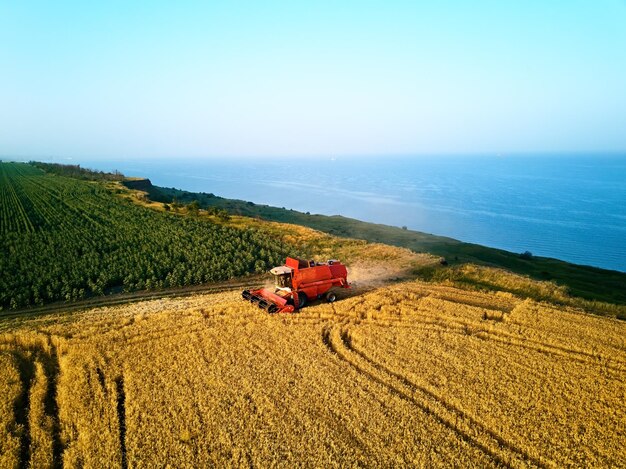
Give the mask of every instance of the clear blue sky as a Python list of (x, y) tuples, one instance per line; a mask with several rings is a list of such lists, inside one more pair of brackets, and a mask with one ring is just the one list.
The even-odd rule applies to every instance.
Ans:
[(626, 0), (421, 2), (417, 1), (195, 2), (117, 2), (0, 0), (0, 155), (137, 158), (183, 156), (397, 154), (553, 151), (626, 151)]

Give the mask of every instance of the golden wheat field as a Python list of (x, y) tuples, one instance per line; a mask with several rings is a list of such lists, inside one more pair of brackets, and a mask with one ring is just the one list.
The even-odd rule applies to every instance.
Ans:
[(448, 286), (409, 281), (350, 295), (333, 304), (313, 304), (298, 314), (271, 316), (240, 300), (238, 291), (176, 299), (165, 299), (79, 312), (0, 322), (0, 467), (213, 467), (236, 466), (320, 467), (359, 466), (599, 467), (626, 466), (625, 438), (626, 434), (626, 323), (520, 299), (509, 294), (470, 292)]

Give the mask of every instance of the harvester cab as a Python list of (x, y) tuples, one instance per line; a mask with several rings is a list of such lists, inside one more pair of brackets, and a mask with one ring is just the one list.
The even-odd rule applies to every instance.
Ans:
[(297, 259), (288, 257), (284, 265), (275, 267), (269, 271), (274, 277), (275, 288), (262, 288), (254, 290), (243, 290), (242, 298), (273, 314), (280, 312), (291, 313), (305, 306), (308, 301), (324, 297), (329, 302), (336, 301), (336, 288), (349, 288), (350, 286), (347, 280), (347, 269), (341, 262), (333, 260), (323, 263), (313, 261)]
[(293, 269), (286, 266), (273, 267), (269, 272), (274, 276), (275, 280), (275, 284), (277, 288), (282, 289), (287, 289), (291, 290), (292, 286), (292, 279)]

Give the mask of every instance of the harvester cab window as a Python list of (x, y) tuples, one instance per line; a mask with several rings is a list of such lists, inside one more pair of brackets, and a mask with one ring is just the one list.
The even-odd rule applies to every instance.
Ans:
[(275, 279), (276, 281), (276, 286), (282, 288), (291, 288), (292, 286), (291, 278), (291, 274), (284, 274), (280, 275), (276, 275)]
[(275, 284), (277, 288), (282, 289), (286, 289), (288, 290), (292, 288), (292, 275), (293, 269), (285, 265), (276, 267), (270, 270), (270, 272), (275, 278)]

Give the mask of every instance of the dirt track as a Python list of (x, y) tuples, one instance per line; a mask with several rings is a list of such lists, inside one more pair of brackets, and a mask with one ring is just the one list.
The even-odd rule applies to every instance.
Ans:
[(75, 311), (100, 307), (120, 305), (134, 302), (166, 298), (182, 297), (204, 293), (214, 293), (252, 286), (264, 281), (264, 276), (256, 275), (244, 278), (239, 278), (226, 281), (187, 287), (114, 294), (90, 298), (73, 302), (58, 302), (39, 307), (12, 310), (0, 312), (0, 319), (28, 318), (37, 315), (57, 313), (67, 313)]

